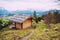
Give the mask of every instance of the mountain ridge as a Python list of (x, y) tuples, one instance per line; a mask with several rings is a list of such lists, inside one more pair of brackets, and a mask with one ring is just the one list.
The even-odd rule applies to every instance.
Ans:
[[(16, 14), (22, 14), (33, 15), (34, 14), (34, 10), (21, 10), (23, 11), (19, 10), (13, 11), (9, 11), (5, 9), (0, 7), (0, 15), (6, 15), (10, 16)], [(46, 11), (36, 11), (37, 15), (41, 16), (48, 13), (50, 11), (57, 11), (55, 10), (50, 10)], [(59, 11), (60, 13), (60, 10), (58, 10)]]

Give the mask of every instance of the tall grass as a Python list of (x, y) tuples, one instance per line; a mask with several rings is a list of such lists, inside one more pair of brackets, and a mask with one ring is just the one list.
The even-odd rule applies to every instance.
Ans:
[[(60, 23), (56, 24), (50, 24), (51, 26), (50, 30), (49, 28), (48, 30), (46, 24), (43, 23), (45, 22), (40, 22), (37, 24), (37, 27), (34, 31), (34, 33), (31, 38), (28, 39), (31, 40), (60, 40)], [(56, 31), (56, 29), (57, 29), (57, 30)]]

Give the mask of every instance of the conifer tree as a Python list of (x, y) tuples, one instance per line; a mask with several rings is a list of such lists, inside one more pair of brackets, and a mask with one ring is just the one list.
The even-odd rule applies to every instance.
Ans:
[(35, 10), (33, 16), (35, 17), (33, 18), (36, 23), (38, 23), (38, 20), (37, 15)]

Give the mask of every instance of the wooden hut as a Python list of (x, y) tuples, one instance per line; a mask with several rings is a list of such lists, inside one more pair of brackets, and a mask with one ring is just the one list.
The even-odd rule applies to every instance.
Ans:
[(14, 27), (16, 27), (18, 29), (24, 29), (32, 26), (32, 16), (26, 15), (15, 15), (9, 18), (8, 19), (12, 21), (13, 28)]

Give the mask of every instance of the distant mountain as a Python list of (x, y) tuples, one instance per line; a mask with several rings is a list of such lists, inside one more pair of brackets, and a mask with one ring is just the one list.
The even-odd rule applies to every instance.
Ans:
[(36, 12), (37, 14), (37, 15), (41, 16), (48, 13), (48, 11), (40, 11)]
[[(33, 15), (34, 13), (34, 9), (33, 11), (31, 10), (25, 10), (21, 11), (19, 10), (15, 10), (17, 11), (12, 11), (13, 14), (22, 14)], [(37, 15), (42, 16), (42, 15), (47, 13), (49, 11), (36, 11)]]
[(1, 7), (0, 8), (0, 16), (9, 15), (7, 16), (12, 15), (9, 11)]
[(23, 14), (32, 15), (33, 13), (34, 12), (30, 10), (26, 10), (20, 11), (22, 10), (15, 10), (17, 11), (13, 11), (10, 13), (17, 14)]
[(51, 10), (49, 11), (54, 12), (58, 11), (60, 14), (60, 10)]
[[(22, 10), (24, 11), (19, 10), (13, 11), (9, 11), (1, 7), (0, 8), (0, 17), (1, 15), (4, 16), (2, 15), (12, 16), (16, 14), (22, 14), (33, 15), (34, 14), (34, 10)], [(48, 11), (36, 11), (37, 15), (42, 16), (43, 14), (47, 14), (49, 11), (54, 12), (55, 10), (50, 10)], [(57, 11), (59, 11), (60, 14), (60, 10), (58, 10)]]

